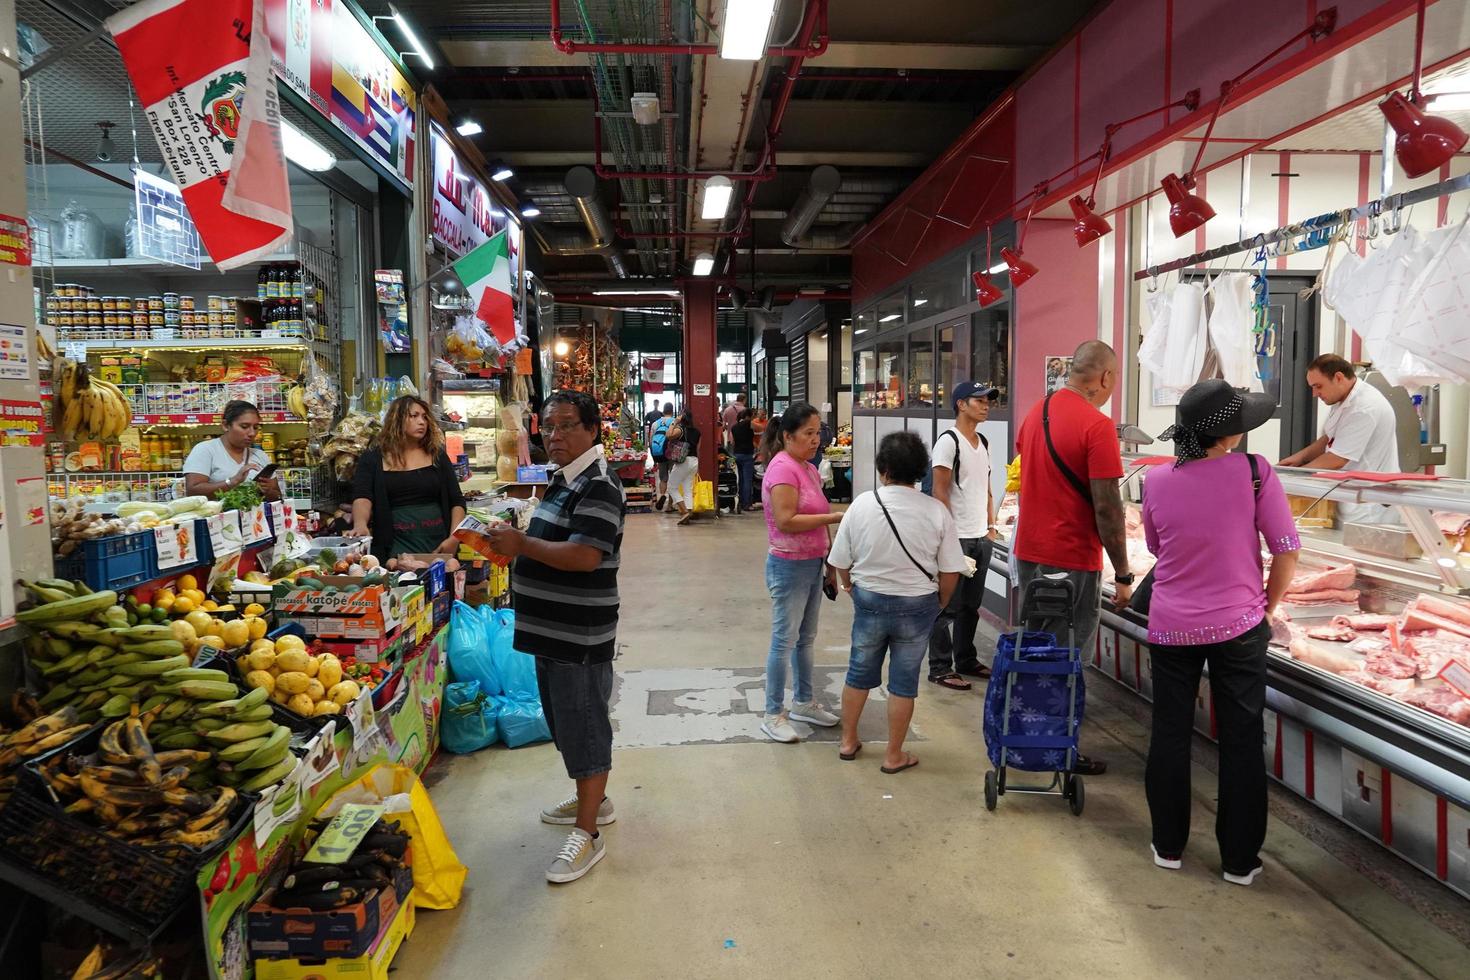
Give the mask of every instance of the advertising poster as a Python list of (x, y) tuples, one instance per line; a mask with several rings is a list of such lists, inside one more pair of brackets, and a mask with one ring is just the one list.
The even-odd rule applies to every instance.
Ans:
[(517, 323), (521, 320), (523, 278), (522, 273), (523, 229), (501, 208), (494, 203), (487, 187), (464, 168), (458, 159), (452, 144), (438, 125), (430, 127), (431, 155), (434, 183), (432, 222), (433, 236), (453, 257), (461, 257), (502, 231), (508, 231), (506, 244)]
[(1071, 368), (1072, 356), (1051, 355), (1046, 357), (1046, 368), (1044, 394), (1049, 394), (1059, 390), (1065, 386)]
[(30, 228), (26, 218), (0, 214), (0, 263), (24, 266), (32, 265)]
[(0, 323), (0, 380), (28, 380), (30, 376), (29, 367), (30, 363), (27, 339), (27, 329), (21, 325)]

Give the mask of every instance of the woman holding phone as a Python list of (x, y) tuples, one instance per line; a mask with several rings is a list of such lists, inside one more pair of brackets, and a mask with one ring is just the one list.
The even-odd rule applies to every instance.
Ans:
[(186, 494), (207, 496), (213, 498), (250, 480), (256, 481), (265, 500), (279, 500), (281, 496), (280, 486), (273, 474), (275, 468), (262, 450), (254, 447), (261, 424), (260, 413), (253, 403), (235, 399), (225, 405), (222, 415), (223, 431), (219, 437), (200, 442), (190, 451), (183, 468)]
[(454, 553), (459, 543), (451, 534), (465, 516), (465, 498), (445, 450), (445, 438), (426, 401), (406, 394), (389, 405), (377, 446), (367, 451), (358, 462), (353, 479), (353, 536), (372, 535), (371, 552), (384, 562), (403, 553)]

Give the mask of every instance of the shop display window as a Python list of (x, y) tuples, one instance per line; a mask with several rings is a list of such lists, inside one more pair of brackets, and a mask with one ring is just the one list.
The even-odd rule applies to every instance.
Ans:
[(871, 349), (861, 351), (857, 354), (855, 370), (856, 374), (855, 387), (859, 408), (874, 409), (884, 407), (881, 403), (877, 363), (877, 352)]
[(936, 391), (935, 402), (941, 406), (948, 406), (950, 386), (954, 381), (954, 357), (955, 327), (951, 325), (942, 327), (938, 331)]
[(905, 304), (905, 292), (901, 290), (878, 302), (876, 310), (877, 326), (880, 332), (887, 332), (902, 326), (904, 322)]
[(873, 403), (864, 407), (884, 409), (894, 409), (903, 407), (905, 391), (904, 342), (901, 337), (878, 344), (876, 352), (877, 362)]
[(965, 256), (961, 255), (950, 260), (940, 263), (921, 274), (912, 284), (909, 291), (909, 321), (914, 322), (938, 315), (968, 302), (965, 286), (966, 279)]
[(1001, 392), (994, 408), (1007, 407), (1009, 396), (1009, 308), (982, 311), (972, 316), (972, 336), (970, 377), (978, 381), (988, 382)]
[(840, 385), (845, 386), (851, 386), (853, 382), (852, 347), (853, 343), (853, 331), (852, 320), (843, 322), (840, 333), (840, 358), (841, 366)]
[(935, 384), (935, 355), (934, 344), (927, 329), (910, 338), (908, 356), (908, 406), (915, 408), (931, 408), (936, 403)]

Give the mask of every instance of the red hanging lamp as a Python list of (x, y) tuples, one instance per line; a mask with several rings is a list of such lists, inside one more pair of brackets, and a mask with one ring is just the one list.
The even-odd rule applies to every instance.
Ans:
[(1045, 184), (1034, 187), (1028, 207), (1027, 214), (1015, 247), (1002, 247), (1000, 254), (1007, 267), (1012, 288), (1018, 288), (1037, 274), (1039, 270), (1035, 264), (1024, 258), (1023, 251), (1024, 238), (1030, 222), (1036, 200), (1045, 192)]
[(1095, 199), (1090, 196), (1085, 200), (1078, 195), (1071, 198), (1068, 203), (1075, 219), (1074, 236), (1079, 247), (1083, 247), (1110, 233), (1113, 229), (1109, 222), (1094, 211)]
[(1416, 16), (1414, 66), (1409, 96), (1394, 91), (1378, 106), (1397, 135), (1395, 142), (1395, 157), (1408, 178), (1417, 178), (1437, 170), (1452, 159), (1470, 140), (1470, 135), (1448, 119), (1426, 113), (1420, 106), (1424, 23), (1427, 0), (1418, 0)]
[(987, 239), (986, 259), (987, 265), (985, 270), (976, 270), (972, 275), (972, 281), (976, 289), (977, 300), (982, 309), (1004, 299), (1005, 294), (990, 278), (988, 274), (991, 264), (991, 243), (990, 226), (986, 225)]

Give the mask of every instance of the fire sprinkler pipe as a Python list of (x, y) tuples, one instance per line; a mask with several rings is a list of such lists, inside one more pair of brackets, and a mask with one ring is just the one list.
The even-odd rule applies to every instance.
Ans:
[(595, 84), (592, 89), (594, 107), (593, 118), (594, 169), (600, 178), (613, 180), (630, 179), (700, 181), (716, 176), (722, 176), (733, 181), (766, 181), (777, 176), (773, 167), (758, 167), (751, 171), (738, 172), (724, 171), (621, 171), (604, 164), (602, 152), (602, 130), (600, 98)]
[[(692, 44), (575, 42), (564, 38), (561, 28), (560, 0), (550, 0), (550, 38), (554, 46), (564, 54), (629, 54), (719, 56), (719, 46), (714, 44)], [(788, 57), (800, 59), (820, 56), (827, 50), (829, 39), (826, 28), (827, 0), (809, 0), (808, 15), (813, 7), (819, 8), (819, 20), (822, 26), (820, 34), (814, 37), (803, 32), (800, 45), (793, 47), (772, 47), (767, 49), (766, 57)]]

